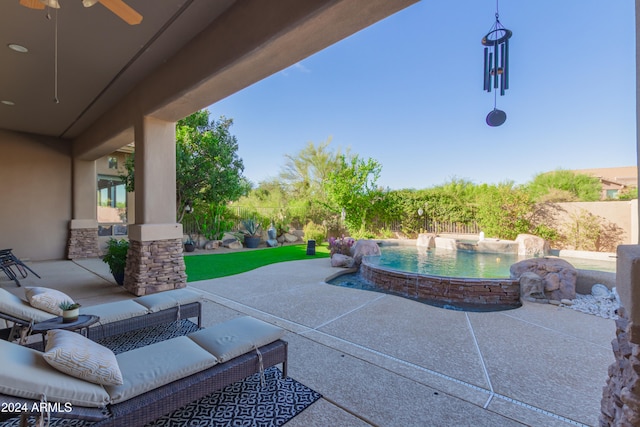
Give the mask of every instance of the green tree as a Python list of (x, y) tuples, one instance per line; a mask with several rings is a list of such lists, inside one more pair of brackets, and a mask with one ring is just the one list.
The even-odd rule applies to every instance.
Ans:
[(286, 162), (279, 175), (281, 180), (288, 186), (290, 191), (295, 194), (295, 198), (302, 197), (312, 199), (326, 200), (326, 196), (323, 184), (328, 178), (330, 173), (336, 169), (340, 164), (340, 150), (333, 152), (328, 148), (331, 142), (331, 137), (324, 142), (317, 145), (310, 141), (303, 149), (292, 155), (289, 154), (285, 155)]
[[(238, 145), (237, 138), (230, 133), (230, 128), (233, 123), (232, 119), (222, 117), (217, 121), (213, 120), (209, 121), (209, 111), (205, 109), (197, 112), (177, 122), (176, 129), (176, 220), (181, 223), (187, 203), (196, 203), (222, 205), (237, 199), (248, 192), (251, 185), (242, 174), (245, 169), (241, 158), (237, 155)], [(127, 173), (123, 178), (129, 192), (135, 188), (133, 159), (129, 158), (126, 163)]]
[(630, 200), (637, 199), (638, 197), (638, 189), (637, 187), (633, 187), (623, 192), (620, 192), (618, 196), (618, 200)]
[(296, 153), (285, 155), (286, 161), (280, 172), (279, 177), (287, 190), (289, 207), (294, 211), (307, 211), (310, 219), (320, 223), (327, 215), (327, 196), (324, 186), (331, 172), (336, 170), (340, 165), (341, 149), (334, 151), (329, 148), (331, 137), (324, 142), (317, 145), (309, 141), (304, 148)]
[(476, 216), (478, 224), (488, 237), (495, 237), (505, 239), (515, 239), (519, 233), (529, 233), (533, 226), (529, 219), (533, 210), (533, 202), (529, 194), (521, 188), (514, 186), (513, 182), (507, 182), (496, 185), (483, 184), (478, 188), (477, 199), (477, 209)]
[(353, 156), (348, 160), (345, 155), (338, 156), (340, 166), (329, 174), (324, 186), (330, 203), (336, 208), (344, 211), (347, 228), (351, 234), (361, 235), (366, 232), (366, 220), (377, 201), (383, 197), (382, 191), (376, 188), (376, 184), (381, 172), (381, 165), (376, 161), (370, 158), (365, 161), (357, 156)]
[(570, 171), (560, 169), (555, 171), (536, 175), (532, 181), (526, 186), (526, 190), (530, 193), (533, 199), (537, 202), (554, 202), (577, 201), (596, 201), (600, 199), (601, 184), (598, 178), (584, 174), (580, 174)]

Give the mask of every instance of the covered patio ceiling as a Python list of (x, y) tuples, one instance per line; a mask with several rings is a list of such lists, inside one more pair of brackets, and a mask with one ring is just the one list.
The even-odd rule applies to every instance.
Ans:
[[(74, 157), (92, 161), (133, 141), (133, 124), (136, 117), (145, 115), (168, 121), (175, 121), (238, 91), (418, 1), (414, 0), (164, 0), (124, 0), (144, 18), (139, 25), (129, 25), (100, 3), (88, 8), (83, 7), (81, 0), (59, 0), (60, 8), (31, 9), (20, 4), (20, 0), (3, 0), (0, 5), (0, 103), (0, 129), (41, 135), (67, 146)], [(29, 52), (22, 53), (9, 48), (11, 44), (23, 45)], [(59, 103), (54, 102), (56, 87)], [(56, 20), (57, 24), (57, 56), (56, 51)]]

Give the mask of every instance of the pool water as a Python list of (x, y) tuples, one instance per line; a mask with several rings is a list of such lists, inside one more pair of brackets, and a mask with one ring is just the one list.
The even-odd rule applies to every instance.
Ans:
[(381, 249), (382, 256), (366, 258), (371, 265), (397, 270), (429, 275), (449, 277), (506, 278), (510, 276), (509, 267), (520, 259), (516, 254), (498, 254), (436, 248), (429, 249), (422, 247), (383, 247)]
[[(407, 246), (381, 246), (381, 256), (374, 256), (366, 258), (370, 264), (385, 268), (428, 275), (451, 277), (474, 278), (510, 278), (510, 265), (527, 258), (512, 254), (480, 253), (481, 252), (436, 248), (428, 249), (423, 247)], [(564, 258), (576, 268), (615, 272), (616, 261), (605, 261), (570, 258)]]

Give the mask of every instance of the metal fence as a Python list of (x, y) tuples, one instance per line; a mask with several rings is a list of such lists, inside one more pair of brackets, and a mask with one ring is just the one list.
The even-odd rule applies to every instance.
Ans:
[[(475, 222), (471, 224), (455, 223), (450, 222), (434, 221), (427, 218), (423, 218), (420, 228), (426, 233), (436, 233), (434, 234), (443, 233), (466, 234), (477, 234), (480, 232), (480, 228)], [(402, 232), (402, 221), (393, 221), (382, 225), (387, 229), (393, 232)]]

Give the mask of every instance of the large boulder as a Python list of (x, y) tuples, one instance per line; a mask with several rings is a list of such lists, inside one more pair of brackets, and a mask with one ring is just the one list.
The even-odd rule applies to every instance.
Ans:
[(547, 241), (540, 237), (534, 235), (528, 234), (519, 234), (515, 241), (518, 245), (518, 252), (517, 252), (519, 256), (534, 257), (544, 257), (549, 253), (550, 247)]
[(426, 233), (420, 233), (417, 240), (416, 245), (418, 247), (425, 247), (430, 249), (436, 247), (436, 245), (435, 241), (436, 235), (432, 233), (424, 234)]
[(363, 256), (374, 255), (379, 256), (381, 253), (380, 248), (376, 242), (372, 240), (366, 240), (358, 240), (354, 245), (351, 250), (353, 256), (354, 262), (354, 267), (359, 267), (362, 261)]
[(577, 277), (577, 270), (569, 263), (561, 258), (532, 258), (524, 260), (514, 264), (510, 268), (510, 274), (512, 279), (519, 281), (524, 272), (531, 272), (536, 274), (542, 278), (544, 282), (544, 292), (546, 297), (550, 300), (574, 299), (576, 294), (575, 288)]
[(345, 255), (337, 253), (331, 257), (331, 265), (332, 267), (336, 267), (351, 268), (353, 264), (354, 261), (352, 257)]
[(543, 278), (537, 274), (532, 272), (527, 271), (521, 274), (519, 279), (521, 296), (524, 300), (533, 302), (548, 303), (548, 300), (544, 293), (544, 287), (545, 287)]
[(282, 236), (284, 236), (284, 241), (288, 243), (294, 243), (300, 240), (299, 236), (295, 235), (297, 234), (290, 233), (286, 233)]

